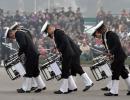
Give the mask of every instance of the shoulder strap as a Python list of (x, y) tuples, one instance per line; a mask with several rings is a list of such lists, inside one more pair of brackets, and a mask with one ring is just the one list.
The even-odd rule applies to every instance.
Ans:
[(110, 53), (109, 49), (108, 48), (106, 36), (108, 31), (106, 31), (104, 35), (104, 40), (105, 46), (107, 50), (108, 53)]

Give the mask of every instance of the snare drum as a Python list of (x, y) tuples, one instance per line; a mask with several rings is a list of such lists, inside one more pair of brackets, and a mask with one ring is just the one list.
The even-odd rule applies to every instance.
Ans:
[(26, 73), (23, 65), (20, 61), (19, 57), (18, 56), (14, 56), (10, 58), (9, 59), (4, 61), (4, 66), (6, 70), (7, 73), (12, 80), (14, 80), (20, 77), (20, 76), (24, 76)]
[(61, 78), (61, 73), (62, 75), (61, 70), (61, 62), (59, 61), (59, 57), (61, 56), (57, 55), (59, 56), (54, 55), (46, 59), (45, 60), (46, 64), (45, 62), (44, 64), (40, 66), (40, 69), (46, 81), (48, 81), (55, 78), (58, 80), (62, 79)]
[(92, 73), (94, 76), (97, 82), (98, 81), (104, 79), (105, 79), (112, 76), (112, 73), (110, 67), (110, 63), (109, 65), (106, 61), (102, 60), (103, 61), (100, 61), (97, 63), (91, 66), (90, 68), (92, 72)]

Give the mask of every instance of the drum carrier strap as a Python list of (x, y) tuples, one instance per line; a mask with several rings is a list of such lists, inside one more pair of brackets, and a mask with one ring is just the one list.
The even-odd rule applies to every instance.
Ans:
[(108, 31), (106, 31), (103, 38), (104, 38), (104, 41), (107, 52), (110, 53), (109, 49), (108, 48), (106, 36)]
[[(104, 38), (105, 46), (106, 49), (109, 54), (110, 52), (110, 51), (108, 47), (107, 42), (106, 36), (108, 31), (106, 31), (103, 38)], [(111, 63), (112, 63), (114, 59), (114, 55), (113, 55), (109, 58), (110, 62)]]

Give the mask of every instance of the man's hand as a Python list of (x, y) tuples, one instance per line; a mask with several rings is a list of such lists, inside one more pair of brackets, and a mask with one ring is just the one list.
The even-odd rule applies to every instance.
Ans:
[(104, 55), (108, 56), (107, 57), (107, 58), (112, 59), (113, 59), (113, 55), (110, 53), (105, 53)]
[(58, 51), (59, 50), (55, 47), (51, 49), (52, 54), (53, 53), (57, 53)]

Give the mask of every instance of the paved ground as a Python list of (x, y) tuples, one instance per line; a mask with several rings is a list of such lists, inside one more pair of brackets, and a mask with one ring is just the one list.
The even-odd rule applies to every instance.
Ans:
[(60, 82), (56, 81), (57, 80), (53, 80), (46, 82), (45, 80), (45, 82), (47, 85), (47, 90), (46, 90), (42, 92), (37, 94), (33, 93), (25, 94), (18, 94), (16, 91), (17, 88), (20, 88), (22, 81), (22, 79), (18, 79), (14, 81), (10, 80), (10, 79), (7, 74), (4, 68), (0, 68), (0, 100), (111, 100), (109, 99), (114, 100), (130, 100), (130, 96), (126, 96), (127, 91), (127, 88), (124, 81), (121, 78), (120, 85), (119, 96), (117, 97), (105, 97), (103, 94), (105, 93), (102, 91), (100, 91), (100, 88), (105, 86), (105, 85), (108, 80), (104, 80), (97, 82), (95, 80), (92, 74), (89, 69), (90, 68), (85, 68), (85, 70), (92, 79), (94, 81), (94, 85), (90, 90), (86, 92), (82, 92), (82, 90), (84, 87), (84, 85), (81, 78), (78, 76), (77, 75), (77, 80), (76, 82), (78, 87), (78, 91), (74, 93), (69, 94), (65, 94), (59, 95), (53, 94), (53, 91), (57, 90), (59, 85), (60, 85)]

